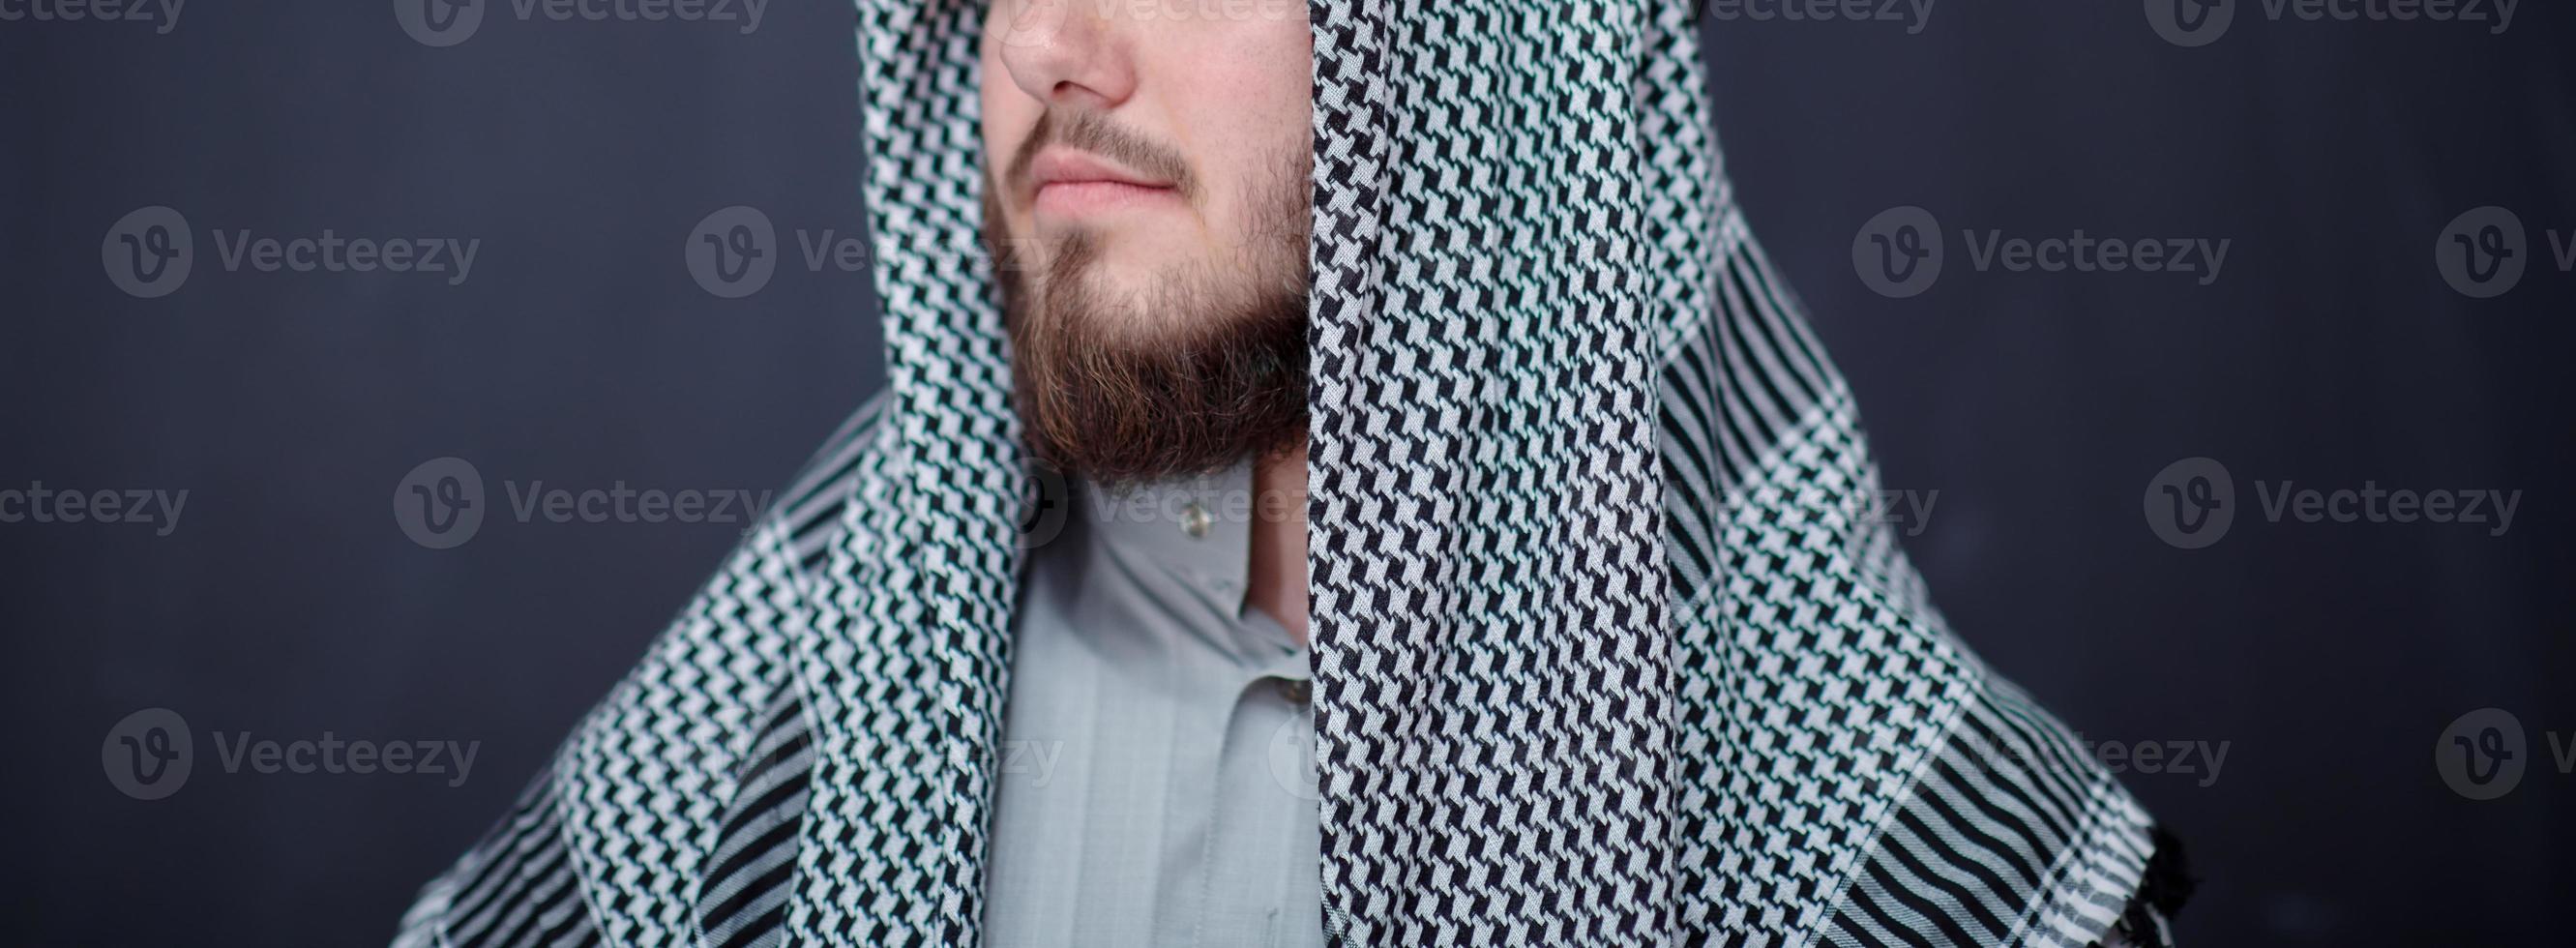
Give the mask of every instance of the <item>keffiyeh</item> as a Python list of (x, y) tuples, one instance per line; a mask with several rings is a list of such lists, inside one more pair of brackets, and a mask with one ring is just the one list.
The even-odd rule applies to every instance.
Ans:
[[(1326, 935), (1348, 945), (1945, 944), (2157, 944), (2180, 892), (2174, 847), (2065, 729), (1978, 663), (1934, 611), (1889, 530), (1866, 515), (1877, 485), (1850, 399), (1736, 211), (1712, 135), (1692, 4), (1677, 0), (1315, 0), (1309, 554)], [(632, 672), (578, 728), (511, 817), (426, 890), (404, 923), (402, 945), (976, 945), (1025, 515), (1037, 499), (1010, 399), (1009, 357), (981, 226), (977, 0), (858, 0), (867, 184), (888, 342), (886, 391), (855, 416)]]

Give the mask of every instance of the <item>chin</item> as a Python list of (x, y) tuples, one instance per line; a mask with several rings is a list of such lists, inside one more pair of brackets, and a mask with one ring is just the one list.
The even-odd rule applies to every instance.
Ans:
[(1149, 260), (1142, 254), (1123, 254), (1112, 252), (1091, 261), (1074, 275), (1093, 304), (1090, 308), (1113, 327), (1157, 330), (1169, 328), (1173, 315), (1165, 312), (1164, 301), (1174, 294), (1178, 277), (1201, 265), (1196, 254), (1182, 261), (1168, 256)]

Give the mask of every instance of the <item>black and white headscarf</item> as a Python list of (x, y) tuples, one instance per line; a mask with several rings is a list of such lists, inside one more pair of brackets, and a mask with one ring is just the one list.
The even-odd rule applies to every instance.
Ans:
[[(2066, 730), (1981, 666), (1946, 627), (1886, 529), (1867, 515), (1877, 486), (1850, 400), (1736, 212), (1712, 135), (1692, 6), (1687, 0), (1315, 0), (1310, 562), (1327, 935), (1344, 945), (2082, 945), (2104, 939), (2159, 945), (2180, 885), (2171, 844)], [(871, 206), (890, 380), (572, 738), (509, 819), (423, 893), (400, 934), (403, 945), (976, 945), (1029, 485), (1000, 314), (980, 230), (979, 0), (857, 0)]]

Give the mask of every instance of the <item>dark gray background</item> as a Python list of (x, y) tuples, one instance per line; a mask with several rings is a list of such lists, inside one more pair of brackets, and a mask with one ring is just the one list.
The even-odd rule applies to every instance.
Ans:
[[(772, 489), (881, 377), (873, 298), (864, 274), (803, 269), (793, 234), (861, 227), (852, 16), (845, 4), (778, 1), (753, 35), (713, 23), (523, 23), (497, 3), (469, 42), (436, 50), (410, 40), (381, 0), (197, 1), (166, 36), (136, 23), (0, 22), (0, 485), (191, 491), (173, 535), (125, 524), (0, 524), (0, 682), (19, 735), (10, 770), (0, 940), (21, 945), (364, 944), (383, 940), (413, 890), (476, 837), (736, 539), (729, 525), (487, 523), (464, 547), (424, 550), (397, 528), (389, 499), (415, 464), (452, 454), (475, 464), (504, 514), (503, 484)], [(1711, 20), (1712, 81), (1741, 201), (1859, 393), (1891, 489), (1940, 493), (1912, 549), (1951, 619), (1991, 661), (2094, 740), (2230, 742), (2222, 776), (2131, 773), (2129, 783), (2187, 840), (2206, 885), (2182, 924), (2193, 944), (2564, 944), (2576, 782), (2549, 755), (2576, 727), (2569, 689), (2570, 322), (2576, 277), (2539, 261), (2511, 294), (2474, 302), (2443, 283), (2432, 250), (2454, 215), (2487, 203), (2515, 209), (2545, 260), (2548, 230), (2576, 232), (2576, 10), (2528, 1), (2502, 37), (2466, 24), (2270, 22), (2252, 0), (2217, 44), (2188, 50), (2161, 41), (2136, 1), (1948, 0), (1923, 23)], [(480, 238), (475, 274), (461, 287), (427, 275), (223, 272), (208, 231)], [(1957, 232), (2094, 235), (2231, 239), (2215, 285), (2166, 274), (1976, 272)], [(2263, 522), (2254, 483), (2523, 491), (2508, 534), (2463, 525)], [(471, 776), (221, 773), (210, 734), (481, 742)], [(762, 207), (781, 229), (782, 269), (750, 299), (712, 298), (680, 263), (691, 227), (731, 204)], [(1864, 221), (1902, 204), (1929, 208), (1949, 232), (1947, 271), (1922, 297), (1883, 299), (1855, 276), (1851, 244)], [(198, 238), (195, 274), (166, 299), (129, 298), (102, 272), (100, 240), (122, 215), (153, 204), (185, 212)], [(166, 801), (128, 800), (103, 775), (100, 742), (127, 713), (160, 706), (184, 714), (198, 744), (191, 781)], [(2527, 728), (2529, 773), (2504, 799), (2473, 803), (2448, 790), (2433, 764), (2438, 735), (2461, 713), (2503, 707)], [(2241, 505), (2230, 535), (2200, 551), (2159, 542), (2141, 512), (2150, 477), (2194, 455), (2228, 467)]]

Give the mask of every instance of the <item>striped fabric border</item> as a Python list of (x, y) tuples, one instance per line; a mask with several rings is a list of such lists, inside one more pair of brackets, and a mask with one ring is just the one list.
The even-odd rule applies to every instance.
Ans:
[[(548, 768), (522, 795), (511, 815), (441, 876), (427, 885), (400, 925), (396, 948), (481, 948), (485, 946), (548, 946), (554, 948), (601, 944), (603, 938), (567, 836), (557, 768)], [(800, 792), (810, 772), (800, 700), (781, 665), (754, 671), (780, 693), (756, 732), (748, 733), (748, 765), (726, 799), (768, 801), (769, 806), (729, 805), (727, 820), (716, 827), (715, 866), (736, 866), (727, 859), (740, 853), (740, 868), (774, 869), (776, 859), (794, 859), (793, 838), (783, 852), (770, 852), (776, 821), (803, 814), (804, 796), (776, 800), (765, 795), (791, 780)], [(802, 469), (758, 533), (784, 538), (796, 565), (790, 596), (809, 594), (820, 563), (836, 539), (856, 467), (878, 434), (882, 395), (870, 398), (837, 428)], [(757, 873), (743, 878), (726, 878), (706, 887), (706, 892), (748, 893), (745, 903), (782, 904), (787, 892), (764, 892), (755, 882), (777, 881)], [(704, 929), (739, 939), (716, 944), (760, 945), (765, 913), (754, 913)], [(699, 916), (723, 906), (725, 896), (699, 899)], [(675, 635), (690, 622), (686, 613), (675, 624)], [(759, 788), (748, 799), (743, 788)]]
[(432, 883), (404, 920), (395, 948), (579, 948), (601, 944), (599, 929), (591, 917), (563, 835), (552, 771), (541, 772), (523, 793), (511, 816), (488, 833), (449, 874)]
[(2100, 771), (2075, 757), (2075, 739), (2006, 685), (1991, 682), (1964, 710), (1932, 766), (1920, 775), (1853, 886), (1825, 939), (1839, 948), (1896, 944), (2028, 944), (2078, 948), (2093, 941), (2119, 922), (2152, 853), (2146, 817)]
[(700, 944), (713, 948), (777, 948), (785, 942), (785, 910), (792, 894), (798, 839), (809, 794), (813, 745), (801, 696), (791, 689), (775, 702), (759, 732), (746, 772), (739, 778), (699, 900)]

